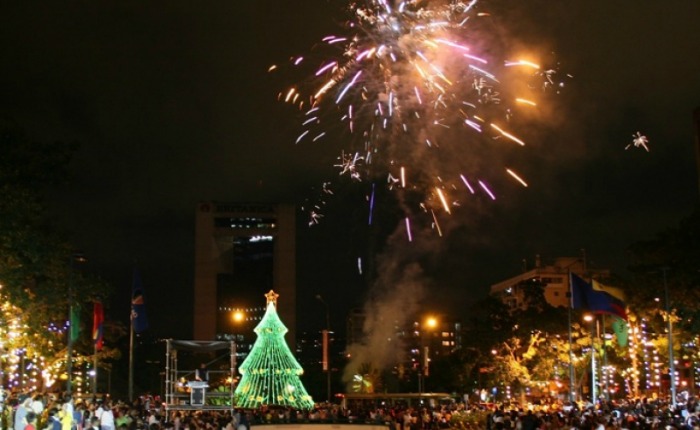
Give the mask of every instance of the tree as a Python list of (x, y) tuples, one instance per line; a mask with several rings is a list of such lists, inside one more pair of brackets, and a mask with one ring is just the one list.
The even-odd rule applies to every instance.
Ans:
[(239, 368), (242, 377), (235, 391), (234, 395), (237, 406), (245, 408), (257, 408), (264, 405), (275, 405), (286, 406), (302, 409), (310, 409), (315, 405), (299, 378), (304, 373), (302, 368), (294, 357), (284, 339), (284, 335), (288, 330), (281, 321), (276, 311), (277, 295), (272, 289), (266, 296), (267, 300), (267, 307), (265, 315), (254, 330), (258, 337), (249, 354)]
[(650, 320), (661, 312), (664, 305), (664, 287), (668, 288), (671, 309), (677, 313), (679, 324), (686, 330), (697, 333), (700, 329), (700, 288), (700, 246), (700, 208), (697, 208), (690, 216), (680, 221), (678, 227), (668, 229), (658, 234), (652, 239), (635, 243), (630, 246), (631, 256), (630, 270), (633, 274), (632, 284), (636, 293), (630, 297), (630, 303), (638, 314)]
[[(664, 363), (669, 363), (667, 329), (669, 317), (673, 327), (673, 351), (680, 353), (677, 357), (697, 357), (700, 350), (696, 333), (700, 330), (700, 271), (700, 207), (679, 222), (678, 226), (658, 233), (653, 239), (637, 242), (630, 246), (631, 260), (630, 270), (633, 274), (632, 284), (634, 293), (630, 298), (629, 303), (639, 320), (645, 324), (646, 328), (645, 332)], [(666, 304), (666, 292), (668, 299)]]
[[(74, 143), (67, 144), (58, 142), (47, 144), (32, 141), (17, 127), (8, 120), (0, 118), (0, 194), (0, 281), (4, 303), (21, 317), (23, 338), (13, 340), (8, 354), (12, 357), (15, 351), (26, 351), (45, 360), (47, 368), (61, 369), (61, 361), (65, 355), (66, 321), (68, 317), (69, 294), (83, 302), (91, 302), (95, 297), (107, 295), (107, 285), (73, 268), (75, 250), (50, 221), (44, 196), (51, 188), (66, 181), (68, 177), (68, 164), (77, 147)], [(1, 325), (8, 327), (15, 319), (2, 315)], [(92, 309), (82, 309), (86, 316)], [(91, 336), (83, 334), (83, 341)], [(90, 342), (80, 342), (77, 347)], [(89, 329), (84, 329), (83, 333), (89, 333)]]
[(37, 299), (41, 300), (47, 294), (54, 298), (65, 297), (66, 287), (65, 282), (68, 278), (70, 248), (64, 240), (56, 234), (47, 221), (45, 214), (44, 194), (50, 186), (64, 181), (67, 175), (67, 164), (74, 146), (57, 143), (45, 144), (29, 141), (21, 130), (7, 126), (0, 129), (0, 150), (3, 155), (0, 159), (0, 193), (3, 197), (0, 201), (0, 277), (5, 293), (14, 304), (26, 309)]
[[(504, 384), (523, 393), (526, 388), (536, 388), (546, 394), (552, 391), (563, 390), (568, 383), (569, 356), (567, 308), (554, 308), (548, 304), (544, 296), (544, 285), (537, 279), (522, 281), (518, 287), (524, 294), (521, 307), (511, 308), (496, 297), (488, 297), (478, 303), (474, 314), (479, 316), (464, 336), (465, 344), (460, 354), (461, 365), (452, 367), (457, 375), (454, 381), (466, 381), (469, 388), (481, 388)], [(573, 334), (577, 340), (581, 337), (579, 332)], [(577, 342), (573, 347), (577, 352), (580, 348)], [(580, 360), (577, 365), (582, 366)]]

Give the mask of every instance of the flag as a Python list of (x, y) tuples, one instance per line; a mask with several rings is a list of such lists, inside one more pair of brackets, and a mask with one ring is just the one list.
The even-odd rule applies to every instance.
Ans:
[(627, 346), (628, 340), (628, 332), (629, 334), (628, 324), (623, 319), (617, 318), (613, 321), (612, 326), (613, 330), (617, 338), (618, 344), (621, 348)]
[(145, 304), (144, 293), (139, 271), (134, 270), (132, 285), (132, 302), (131, 315), (132, 325), (134, 332), (139, 333), (145, 331), (148, 327), (148, 321), (146, 313)]
[(69, 332), (70, 340), (74, 342), (78, 339), (80, 332), (80, 313), (81, 309), (79, 305), (73, 304), (70, 309)]
[(619, 288), (604, 285), (599, 282), (593, 279), (591, 283), (593, 290), (600, 291), (607, 293), (615, 298), (620, 300), (624, 302), (625, 300), (625, 296), (623, 290)]
[(92, 336), (96, 351), (97, 350), (101, 350), (103, 346), (103, 333), (104, 313), (103, 306), (101, 302), (94, 302), (93, 321), (93, 329)]
[[(619, 346), (624, 348), (628, 343), (628, 323), (623, 319), (618, 317), (614, 319), (611, 325)], [(624, 292), (621, 288), (604, 285), (593, 279), (591, 283), (593, 290), (604, 292), (616, 299), (618, 299), (623, 302), (625, 301), (625, 296)]]
[(626, 307), (623, 301), (615, 297), (604, 291), (594, 290), (591, 284), (585, 281), (575, 274), (571, 273), (570, 278), (571, 306), (574, 309), (580, 309), (590, 311), (596, 313), (601, 313), (614, 315), (626, 320), (627, 318), (626, 311)]

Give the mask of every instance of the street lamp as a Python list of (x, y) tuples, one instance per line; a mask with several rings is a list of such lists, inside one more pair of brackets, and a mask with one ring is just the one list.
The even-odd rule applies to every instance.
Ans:
[(69, 313), (69, 318), (67, 344), (67, 361), (66, 365), (67, 375), (67, 380), (66, 391), (68, 395), (72, 395), (72, 362), (74, 337), (78, 327), (73, 326), (79, 322), (74, 320), (73, 316), (74, 312), (74, 296), (73, 275), (75, 263), (85, 263), (87, 260), (82, 253), (75, 252), (70, 256), (70, 261), (68, 291)]
[(590, 314), (584, 315), (584, 320), (590, 323), (590, 327), (591, 351), (591, 400), (594, 406), (596, 404), (597, 394), (597, 372), (595, 356), (595, 337), (594, 339), (597, 324), (597, 320), (594, 316)]
[(242, 310), (238, 309), (235, 309), (232, 315), (232, 320), (236, 323), (240, 323), (244, 320), (245, 316), (245, 314)]
[(316, 299), (320, 301), (324, 305), (326, 309), (326, 328), (322, 332), (323, 343), (322, 346), (323, 350), (322, 357), (322, 361), (323, 369), (326, 373), (327, 377), (327, 402), (330, 403), (331, 399), (331, 369), (329, 361), (329, 352), (330, 318), (329, 305), (322, 297), (320, 294), (316, 294)]
[(675, 409), (677, 405), (676, 402), (676, 390), (675, 369), (673, 345), (672, 322), (669, 295), (667, 281), (667, 267), (662, 267), (663, 276), (665, 303), (665, 309), (667, 321), (668, 341), (669, 365), (671, 400), (672, 407)]
[[(430, 343), (426, 344), (424, 335), (424, 331), (421, 326), (420, 336), (421, 350), (418, 358), (422, 358), (420, 365), (419, 380), (419, 394), (426, 390), (426, 379), (429, 375), (430, 349)], [(432, 316), (428, 316), (424, 321), (423, 325), (426, 330), (434, 330), (438, 324), (438, 320)]]

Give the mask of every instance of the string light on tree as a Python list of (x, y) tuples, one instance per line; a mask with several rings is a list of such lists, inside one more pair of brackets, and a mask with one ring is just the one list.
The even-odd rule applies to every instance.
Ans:
[(629, 329), (631, 334), (628, 350), (631, 361), (631, 365), (626, 372), (626, 378), (625, 382), (629, 395), (636, 395), (639, 391), (640, 381), (639, 360), (639, 350), (641, 342), (640, 341), (639, 326), (636, 324), (631, 324)]
[[(48, 321), (44, 332), (31, 330), (26, 321), (26, 311), (11, 303), (6, 295), (1, 293), (2, 288), (0, 284), (0, 351), (3, 364), (0, 368), (0, 373), (6, 389), (19, 389), (30, 392), (48, 390), (61, 378), (65, 378), (65, 363), (60, 353), (63, 345), (60, 339), (64, 338), (68, 327), (66, 322), (57, 323)], [(75, 363), (85, 362), (85, 357), (80, 355), (73, 356)]]
[(642, 347), (643, 355), (644, 368), (645, 368), (646, 389), (652, 389), (654, 386), (654, 380), (652, 372), (652, 366), (650, 358), (648, 349), (649, 345), (648, 339), (646, 335), (646, 325), (643, 319), (642, 321), (640, 331), (640, 342)]
[(661, 364), (660, 359), (656, 350), (654, 350), (653, 353), (653, 361), (652, 365), (653, 369), (653, 374), (654, 380), (653, 385), (656, 387), (660, 387), (661, 381)]

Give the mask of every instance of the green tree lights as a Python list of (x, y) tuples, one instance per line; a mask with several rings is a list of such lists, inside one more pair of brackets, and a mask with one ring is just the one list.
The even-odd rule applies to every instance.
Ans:
[(284, 336), (288, 330), (281, 321), (276, 311), (276, 306), (278, 294), (271, 290), (266, 296), (267, 300), (267, 307), (265, 315), (254, 330), (258, 337), (250, 353), (238, 369), (242, 376), (234, 394), (237, 406), (245, 408), (257, 408), (264, 405), (277, 405), (293, 407), (299, 409), (311, 409), (314, 405), (312, 398), (306, 391), (300, 379), (303, 369), (294, 357), (285, 341)]

